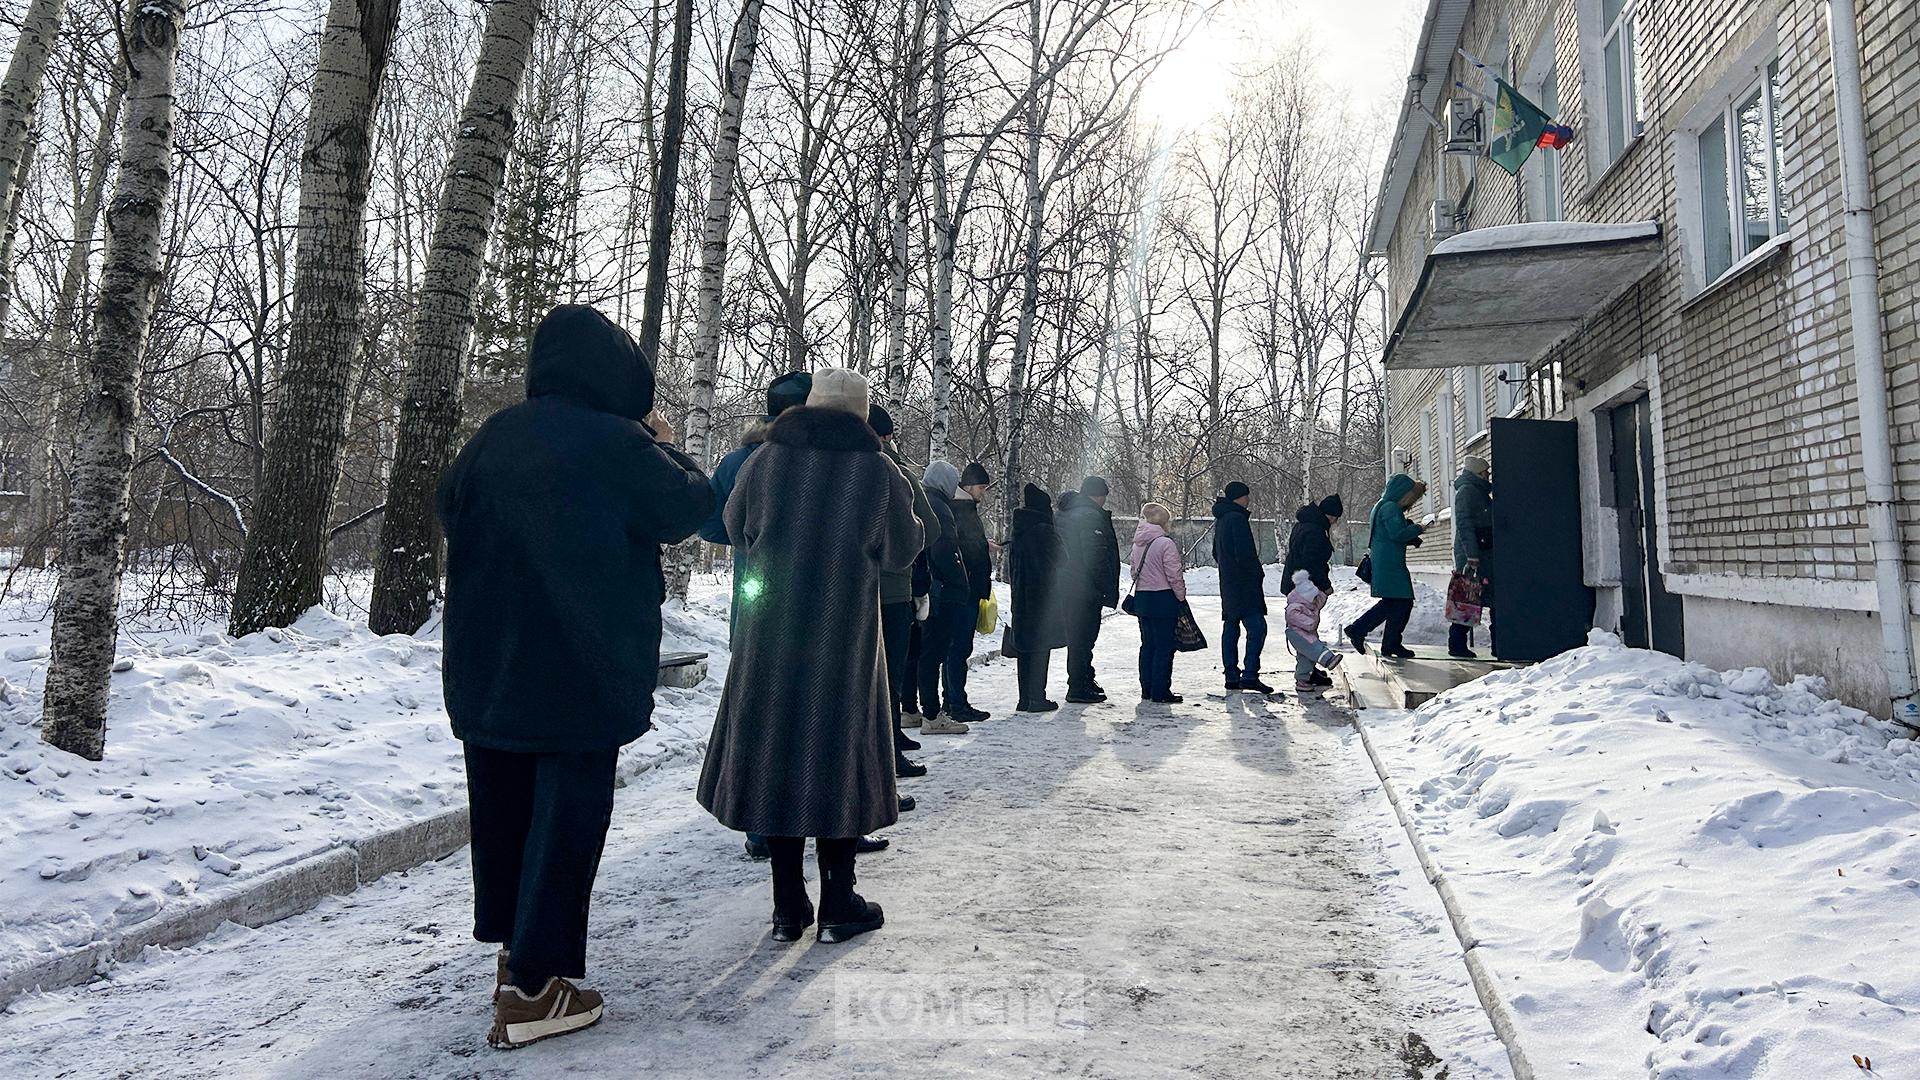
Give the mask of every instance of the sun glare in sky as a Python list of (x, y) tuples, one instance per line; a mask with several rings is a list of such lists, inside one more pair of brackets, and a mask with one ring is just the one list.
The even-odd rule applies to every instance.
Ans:
[(1242, 42), (1233, 32), (1230, 15), (1222, 12), (1187, 30), (1183, 41), (1181, 27), (1168, 27), (1167, 39), (1181, 43), (1159, 64), (1142, 89), (1138, 107), (1143, 123), (1173, 135), (1202, 126), (1227, 110), (1230, 103), (1235, 67), (1240, 59)]

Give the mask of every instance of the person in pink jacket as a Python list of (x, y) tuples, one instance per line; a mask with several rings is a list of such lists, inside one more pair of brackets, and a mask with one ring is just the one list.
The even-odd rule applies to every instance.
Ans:
[(1292, 589), (1287, 595), (1285, 615), (1286, 637), (1296, 656), (1296, 692), (1301, 694), (1318, 693), (1323, 687), (1311, 681), (1316, 665), (1331, 670), (1339, 665), (1342, 656), (1322, 643), (1318, 635), (1321, 612), (1328, 597), (1312, 580), (1308, 571), (1303, 569), (1294, 572)]
[(1135, 613), (1142, 629), (1139, 662), (1143, 701), (1173, 704), (1184, 700), (1171, 690), (1172, 664), (1175, 651), (1175, 622), (1187, 598), (1179, 546), (1169, 534), (1172, 513), (1159, 503), (1149, 503), (1141, 508), (1139, 524), (1132, 539), (1131, 565), (1133, 578)]

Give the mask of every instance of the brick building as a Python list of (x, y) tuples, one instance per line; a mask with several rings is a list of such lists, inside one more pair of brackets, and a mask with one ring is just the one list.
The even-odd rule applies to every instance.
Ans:
[[(1546, 522), (1539, 538), (1507, 526), (1496, 539), (1498, 559), (1577, 528), (1580, 582), (1592, 591), (1591, 624), (1718, 667), (1763, 663), (1777, 675), (1820, 674), (1848, 701), (1887, 714), (1893, 653), (1879, 627), (1877, 583), (1901, 582), (1910, 626), (1920, 583), (1920, 327), (1914, 306), (1920, 263), (1920, 5), (1908, 0), (1855, 0), (1877, 259), (1896, 516), (1905, 541), (1877, 578), (1869, 525), (1861, 411), (1849, 287), (1834, 41), (1825, 4), (1806, 0), (1430, 0), (1380, 196), (1371, 248), (1388, 262), (1390, 466), (1432, 481), (1426, 512), (1448, 519), (1452, 479), (1469, 453), (1492, 460), (1497, 494), (1530, 475), (1534, 461), (1499, 459), (1488, 436), (1493, 418), (1522, 417), (1571, 424), (1578, 522)], [(1450, 122), (1492, 82), (1460, 54), (1482, 61), (1577, 134), (1565, 150), (1536, 150), (1517, 178), (1507, 175)], [(1439, 581), (1449, 569), (1447, 543), (1430, 543), (1416, 553), (1416, 570)], [(1501, 605), (1527, 601), (1502, 589)]]

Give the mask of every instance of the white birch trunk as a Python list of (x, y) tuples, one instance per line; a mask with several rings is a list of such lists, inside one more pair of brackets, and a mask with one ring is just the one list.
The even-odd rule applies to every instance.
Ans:
[[(48, 60), (64, 14), (65, 0), (31, 0), (19, 25), (19, 35), (4, 78), (0, 78), (0, 205), (8, 214), (3, 228), (10, 238), (17, 218), (19, 201), (17, 193), (23, 186), (31, 156), (32, 132)], [(0, 273), (9, 285), (13, 275), (12, 259), (0, 264)]]
[(51, 635), (52, 648), (43, 703), (43, 738), (57, 748), (96, 761), (103, 757), (111, 672), (117, 640), (117, 609), (125, 556), (134, 425), (138, 417), (141, 365), (160, 282), (164, 216), (172, 178), (174, 74), (186, 9), (178, 0), (132, 0), (125, 18), (125, 48), (130, 80), (118, 178), (108, 211), (104, 268), (94, 316), (95, 332), (88, 363), (88, 391), (76, 435), (65, 550), (55, 597)]
[(930, 120), (929, 166), (932, 194), (933, 232), (936, 247), (933, 292), (931, 397), (929, 423), (928, 462), (946, 459), (952, 375), (952, 329), (954, 260), (957, 225), (950, 208), (946, 156), (946, 117), (948, 106), (947, 54), (952, 0), (934, 0), (933, 97)]
[(711, 467), (712, 412), (719, 353), (725, 271), (728, 254), (741, 125), (757, 49), (763, 0), (743, 0), (730, 47), (725, 92), (720, 110), (702, 232), (693, 347), (692, 398), (685, 427), (685, 451), (704, 467)]
[(301, 170), (301, 192), (288, 351), (278, 384), (278, 401), (267, 443), (264, 474), (236, 585), (230, 629), (237, 636), (289, 624), (322, 599), (328, 529), (362, 346), (361, 318), (365, 295), (365, 210), (372, 168), (373, 117), (398, 17), (399, 0), (331, 0), (322, 33)]
[(1042, 38), (1040, 0), (1030, 0), (1030, 82), (1026, 105), (1026, 143), (1023, 164), (1025, 195), (1025, 229), (1021, 263), (1021, 297), (1007, 391), (1008, 429), (1003, 493), (1005, 521), (1010, 519), (1021, 498), (1020, 489), (1024, 477), (1021, 458), (1026, 407), (1026, 383), (1038, 305), (1038, 284), (1041, 238), (1045, 215), (1045, 192), (1040, 180), (1043, 112), (1038, 85), (1041, 76)]
[(404, 397), (401, 403), (395, 454), (380, 531), (369, 617), (370, 627), (378, 633), (410, 633), (428, 619), (439, 589), (441, 540), (433, 501), (438, 483), (453, 454), (453, 436), (459, 423), (463, 376), (476, 322), (479, 287), (516, 119), (515, 110), (534, 32), (542, 15), (541, 0), (492, 0), (481, 48), (444, 179), (412, 327)]

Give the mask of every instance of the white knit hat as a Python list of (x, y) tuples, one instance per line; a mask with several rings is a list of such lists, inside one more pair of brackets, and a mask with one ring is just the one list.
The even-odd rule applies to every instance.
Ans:
[(838, 409), (856, 415), (864, 421), (869, 414), (869, 386), (866, 378), (857, 372), (843, 368), (825, 368), (814, 371), (812, 387), (806, 402), (809, 407)]

